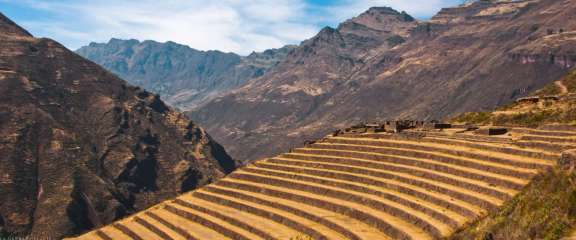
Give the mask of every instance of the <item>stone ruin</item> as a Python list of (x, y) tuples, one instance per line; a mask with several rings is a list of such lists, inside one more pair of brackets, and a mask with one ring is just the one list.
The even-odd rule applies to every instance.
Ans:
[[(335, 137), (345, 135), (352, 135), (376, 133), (391, 133), (395, 134), (400, 133), (408, 133), (404, 130), (417, 130), (423, 132), (428, 132), (449, 129), (463, 129), (462, 132), (474, 132), (474, 134), (491, 136), (498, 135), (502, 135), (507, 133), (509, 129), (496, 127), (484, 128), (481, 129), (474, 125), (464, 124), (466, 125), (455, 125), (434, 120), (430, 121), (402, 120), (390, 120), (378, 123), (361, 123), (348, 128), (335, 130), (330, 136)], [(314, 143), (314, 141), (306, 141), (304, 145), (308, 146)]]
[(496, 135), (503, 135), (509, 132), (507, 128), (485, 128), (483, 129), (479, 129), (475, 131), (476, 134), (483, 135), (493, 136)]
[(344, 134), (351, 134), (374, 133), (380, 133), (384, 132), (389, 133), (399, 133), (405, 130), (412, 129), (423, 129), (427, 130), (444, 129), (450, 128), (453, 126), (448, 123), (442, 123), (438, 121), (426, 121), (404, 120), (392, 120), (390, 121), (385, 121), (381, 123), (361, 123), (353, 126), (349, 128), (337, 130), (332, 133), (332, 136), (338, 136)]
[(557, 95), (550, 95), (548, 96), (534, 96), (528, 97), (518, 98), (515, 102), (519, 104), (536, 104), (540, 102), (553, 101), (558, 101), (562, 99), (562, 97)]

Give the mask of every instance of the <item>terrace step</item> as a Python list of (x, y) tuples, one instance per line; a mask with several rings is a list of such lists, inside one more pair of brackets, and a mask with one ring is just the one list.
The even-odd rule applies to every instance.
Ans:
[(313, 238), (314, 239), (327, 239), (327, 236), (310, 227), (303, 224), (299, 221), (301, 218), (285, 212), (279, 211), (276, 209), (263, 206), (254, 207), (250, 204), (240, 199), (226, 196), (205, 191), (198, 191), (193, 193), (193, 196), (207, 201), (211, 201), (219, 204), (229, 206), (242, 211), (246, 211), (256, 215), (268, 218), (268, 219), (284, 225), (292, 229), (296, 232), (292, 237), (304, 234)]
[(513, 133), (528, 134), (530, 135), (547, 136), (570, 137), (576, 137), (576, 132), (572, 131), (564, 131), (544, 130), (540, 129), (520, 128), (514, 128), (511, 130)]
[[(482, 141), (476, 139), (480, 137), (493, 139), (501, 137), (493, 137), (479, 136), (467, 134), (460, 134), (450, 135), (443, 133), (425, 132), (427, 133), (419, 133), (425, 135), (422, 137), (413, 139), (413, 141), (420, 142), (427, 142), (466, 147), (475, 148), (477, 149), (522, 156), (533, 158), (543, 159), (555, 161), (558, 157), (558, 153), (554, 151), (544, 151), (518, 147), (513, 145), (514, 141), (509, 138), (502, 138), (503, 140)], [(384, 139), (395, 139), (393, 135), (385, 134), (364, 134), (362, 135), (357, 135), (351, 138)]]
[[(273, 208), (270, 208), (266, 206), (262, 206), (262, 209), (270, 213), (280, 215), (287, 219), (289, 219), (301, 225), (309, 227), (315, 231), (316, 233), (312, 231), (303, 230), (303, 232), (307, 232), (316, 239), (326, 239), (341, 238), (341, 236), (327, 228), (323, 227), (317, 228), (312, 228), (311, 225), (317, 225), (316, 223), (303, 218), (284, 211)], [(211, 194), (225, 196), (241, 201), (243, 203), (245, 203), (243, 199), (238, 198), (235, 196), (231, 196), (213, 192), (215, 191), (205, 191)], [(228, 235), (233, 239), (243, 240), (252, 239), (258, 239), (258, 237), (252, 236), (250, 238), (241, 236), (236, 236)], [(219, 232), (226, 232), (222, 229), (217, 229), (218, 225), (211, 227)]]
[(432, 137), (447, 138), (458, 140), (464, 140), (477, 142), (496, 143), (511, 143), (513, 140), (509, 138), (499, 137), (487, 136), (471, 134), (460, 133), (450, 134), (439, 132), (426, 132), (426, 136), (428, 137)]
[(425, 137), (422, 141), (433, 143), (438, 143), (447, 145), (452, 146), (458, 146), (471, 148), (480, 150), (484, 150), (488, 152), (495, 153), (502, 156), (508, 155), (508, 157), (512, 156), (517, 159), (521, 159), (525, 158), (531, 161), (539, 162), (544, 160), (541, 159), (552, 160), (557, 160), (558, 154), (554, 152), (548, 152), (525, 148), (517, 147), (511, 144), (493, 143), (487, 143), (473, 142), (462, 140), (453, 139), (436, 137)]
[[(130, 228), (126, 226), (121, 222), (117, 222), (117, 223), (112, 224), (113, 227), (123, 233), (123, 234), (128, 237), (125, 239), (140, 240), (144, 240), (144, 238), (143, 238), (133, 230)], [(147, 235), (147, 233), (142, 233), (145, 235)]]
[[(134, 218), (129, 218), (128, 221), (122, 221), (118, 224), (125, 227), (131, 231), (130, 235), (133, 239), (152, 240), (158, 240), (163, 239), (162, 236), (157, 235), (155, 232), (139, 223), (136, 219), (140, 219), (136, 217), (132, 217)], [(139, 236), (137, 237), (134, 236)]]
[[(374, 230), (369, 226), (356, 220), (340, 214), (304, 204), (282, 198), (279, 198), (257, 192), (251, 192), (234, 188), (227, 187), (223, 185), (213, 185), (204, 189), (209, 192), (237, 198), (256, 204), (260, 204), (294, 214), (307, 219), (313, 228), (318, 228), (324, 233), (328, 232), (330, 239), (348, 239), (355, 240), (371, 238), (375, 237)], [(370, 235), (362, 234), (364, 232), (373, 232)], [(292, 206), (298, 206), (297, 208)], [(358, 234), (353, 232), (359, 232)]]
[(112, 238), (103, 232), (99, 230), (93, 232), (94, 236), (88, 236), (89, 239), (96, 239), (109, 240), (113, 240)]
[(427, 189), (429, 191), (438, 192), (477, 206), (486, 209), (494, 209), (502, 203), (502, 200), (486, 195), (475, 192), (468, 189), (455, 186), (407, 174), (359, 166), (352, 166), (344, 164), (332, 163), (323, 161), (323, 159), (328, 159), (331, 157), (326, 157), (317, 159), (320, 161), (282, 158), (276, 158), (267, 160), (265, 161), (294, 167), (303, 167), (327, 170), (332, 170), (356, 174), (366, 175), (385, 180), (392, 180), (404, 183), (410, 185)]
[[(432, 236), (426, 234), (423, 230), (405, 222), (393, 216), (376, 210), (363, 204), (326, 196), (324, 192), (313, 192), (279, 186), (273, 179), (269, 180), (264, 180), (269, 178), (254, 176), (259, 179), (255, 181), (247, 174), (237, 175), (234, 179), (230, 178), (224, 181), (219, 181), (216, 185), (232, 188), (261, 193), (267, 195), (297, 202), (300, 204), (308, 205), (339, 213), (363, 222), (371, 226), (374, 230), (380, 232), (380, 238), (391, 239), (432, 239)], [(401, 230), (408, 230), (408, 233)], [(249, 177), (242, 177), (247, 175)]]
[(515, 144), (522, 147), (531, 148), (542, 149), (546, 151), (550, 151), (561, 152), (567, 150), (574, 149), (576, 145), (572, 144), (564, 144), (547, 141), (527, 140), (520, 140), (515, 143)]
[[(108, 226), (110, 227), (106, 227), (98, 230), (100, 231), (106, 235), (113, 239), (133, 239), (118, 229), (113, 225)], [(85, 235), (81, 236), (85, 239), (92, 239), (88, 237), (83, 237), (87, 235)]]
[(222, 221), (220, 219), (214, 218), (201, 212), (196, 211), (187, 207), (180, 203), (182, 200), (177, 199), (172, 203), (164, 205), (164, 208), (168, 211), (200, 224), (231, 239), (243, 240), (260, 239), (251, 233), (244, 230), (235, 226)]
[(113, 238), (109, 235), (107, 234), (103, 231), (99, 229), (94, 231), (93, 231), (83, 235), (75, 239), (81, 239), (94, 240), (92, 239), (101, 240), (113, 240)]
[(138, 217), (140, 216), (135, 216), (133, 219), (135, 223), (137, 223), (148, 230), (152, 231), (153, 233), (159, 237), (159, 239), (172, 240), (174, 240), (178, 239), (178, 236), (174, 236), (169, 229), (161, 229), (159, 226), (161, 225), (156, 225), (144, 218)]
[[(219, 181), (217, 187), (230, 188), (238, 190), (261, 194), (274, 198), (278, 198), (298, 203), (294, 206), (300, 207), (302, 206), (306, 209), (307, 205), (314, 208), (319, 208), (345, 216), (354, 220), (352, 223), (357, 222), (358, 226), (353, 224), (354, 228), (348, 228), (363, 239), (389, 239), (388, 234), (392, 233), (397, 237), (394, 239), (410, 239), (403, 235), (388, 224), (368, 213), (368, 214), (346, 205), (340, 205), (338, 200), (334, 201), (326, 201), (325, 198), (316, 196), (313, 197), (302, 195), (302, 192), (284, 189), (278, 187), (239, 180), (233, 181)], [(327, 217), (333, 215), (333, 213), (325, 216)]]
[[(488, 162), (497, 163), (530, 170), (547, 169), (553, 166), (555, 162), (546, 160), (515, 155), (463, 146), (443, 144), (420, 140), (418, 141), (414, 141), (391, 139), (376, 139), (354, 138), (347, 138), (335, 137), (327, 140), (326, 142), (331, 143), (356, 144), (361, 145), (376, 146), (414, 149), (424, 151), (437, 152), (476, 159)], [(455, 141), (457, 145), (459, 141)]]
[(565, 144), (572, 144), (576, 143), (576, 137), (574, 136), (564, 137), (556, 136), (552, 136), (532, 135), (523, 135), (520, 140), (531, 141), (546, 141), (554, 143)]
[(191, 235), (185, 230), (180, 227), (173, 224), (159, 216), (152, 211), (147, 211), (142, 214), (156, 221), (161, 225), (159, 226), (164, 226), (169, 229), (176, 233), (184, 239), (191, 240), (197, 240), (199, 239)]
[(193, 236), (193, 239), (231, 239), (224, 235), (199, 223), (195, 222), (191, 219), (185, 218), (187, 217), (175, 213), (164, 208), (160, 208), (153, 211), (155, 215), (168, 222), (172, 225), (177, 227), (185, 231), (185, 235)]
[(266, 214), (260, 214), (267, 212), (259, 208), (254, 207), (250, 208), (242, 208), (243, 202), (237, 199), (231, 201), (227, 198), (225, 196), (217, 195), (207, 192), (197, 194), (195, 192), (190, 194), (186, 194), (178, 198), (178, 199), (197, 206), (202, 206), (222, 214), (230, 218), (247, 223), (259, 223), (253, 226), (259, 230), (276, 239), (288, 239), (292, 237), (300, 235), (300, 232), (286, 225), (281, 221), (277, 221), (270, 218), (273, 217)]
[[(269, 240), (275, 239), (270, 235), (268, 233), (264, 232), (259, 229), (238, 220), (222, 214), (213, 210), (178, 199), (173, 201), (174, 204), (182, 205), (181, 206), (192, 209), (210, 216), (218, 220), (215, 221), (223, 221), (237, 227), (245, 230), (257, 236), (262, 239)], [(253, 238), (256, 239), (258, 238)]]
[(311, 148), (293, 150), (293, 153), (297, 153), (333, 156), (349, 156), (391, 163), (404, 165), (437, 171), (486, 182), (492, 184), (501, 186), (517, 190), (520, 190), (528, 181), (524, 179), (513, 176), (499, 174), (467, 167), (439, 162), (422, 158), (404, 156), (400, 155), (390, 154), (386, 151), (376, 151), (379, 150), (370, 147), (343, 145), (317, 144)]
[[(346, 165), (367, 167), (368, 168), (388, 171), (392, 172), (403, 173), (415, 177), (423, 178), (432, 181), (439, 182), (450, 185), (454, 187), (459, 187), (469, 189), (479, 194), (483, 194), (500, 200), (501, 201), (508, 200), (519, 191), (499, 186), (492, 185), (488, 183), (450, 174), (437, 172), (420, 168), (405, 166), (398, 164), (386, 163), (364, 158), (363, 155), (361, 159), (357, 154), (350, 154), (350, 156), (341, 155), (343, 156), (323, 155), (313, 154), (291, 153), (290, 154), (281, 155), (284, 158), (292, 159), (302, 161), (314, 162), (321, 161)], [(283, 160), (271, 159), (267, 161), (278, 163), (285, 163)]]
[(483, 209), (477, 206), (438, 192), (433, 192), (428, 189), (403, 183), (398, 181), (379, 178), (368, 175), (326, 169), (310, 168), (298, 166), (294, 167), (262, 161), (254, 164), (253, 165), (259, 168), (281, 171), (288, 173), (302, 174), (346, 181), (355, 183), (359, 183), (373, 186), (392, 191), (392, 190), (419, 199), (438, 205), (443, 208), (456, 212), (462, 216), (474, 219), (485, 212)]
[(407, 148), (399, 148), (374, 146), (351, 144), (329, 143), (318, 143), (309, 147), (313, 149), (346, 149), (369, 152), (381, 153), (409, 157), (423, 158), (443, 163), (471, 168), (482, 171), (486, 171), (498, 174), (512, 176), (523, 179), (530, 180), (537, 172), (537, 170), (527, 169), (519, 169), (509, 165), (489, 162), (471, 158), (442, 153), (423, 151)]
[(322, 193), (324, 196), (345, 201), (349, 204), (354, 203), (366, 206), (366, 209), (372, 209), (373, 214), (377, 215), (382, 219), (392, 222), (394, 226), (398, 226), (399, 230), (413, 237), (419, 236), (423, 236), (420, 229), (425, 231), (428, 234), (437, 238), (445, 236), (454, 229), (438, 220), (420, 212), (410, 212), (406, 206), (384, 199), (368, 195), (360, 195), (353, 191), (303, 181), (253, 173), (242, 170), (241, 172), (234, 173), (230, 178), (262, 183), (269, 185), (307, 192), (310, 194)]
[[(181, 235), (180, 233), (174, 230), (170, 227), (150, 216), (150, 214), (142, 214), (138, 215), (138, 219), (139, 218), (146, 222), (152, 226), (146, 226), (144, 227), (150, 228), (155, 227), (153, 228), (157, 228), (158, 231), (163, 233), (167, 235), (168, 236), (163, 238), (166, 239), (183, 240), (187, 240), (186, 236)], [(142, 225), (146, 225), (147, 224), (142, 224), (142, 221), (141, 223)]]
[(251, 167), (244, 168), (243, 171), (256, 174), (277, 177), (286, 179), (318, 184), (343, 189), (384, 199), (394, 202), (394, 205), (398, 204), (402, 205), (400, 208), (410, 211), (419, 211), (453, 228), (457, 228), (461, 224), (465, 223), (468, 220), (463, 216), (437, 205), (394, 191), (387, 189), (382, 189), (369, 185), (353, 183), (327, 178), (303, 174), (299, 174), (287, 173), (280, 171), (263, 168), (256, 166), (249, 166)]
[(551, 124), (547, 125), (544, 125), (539, 127), (538, 129), (544, 130), (557, 131), (569, 131), (576, 132), (576, 126), (565, 124)]

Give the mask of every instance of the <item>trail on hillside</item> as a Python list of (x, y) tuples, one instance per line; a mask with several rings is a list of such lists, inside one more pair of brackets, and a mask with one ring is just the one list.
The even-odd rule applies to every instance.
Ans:
[(564, 84), (562, 81), (555, 81), (554, 84), (556, 85), (559, 90), (561, 95), (569, 94), (568, 93), (568, 89)]

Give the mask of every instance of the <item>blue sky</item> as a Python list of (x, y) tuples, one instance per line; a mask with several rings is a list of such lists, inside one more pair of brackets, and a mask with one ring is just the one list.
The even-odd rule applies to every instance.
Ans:
[(165, 41), (172, 41), (188, 45), (199, 50), (217, 50), (247, 54), (251, 52), (280, 47), (286, 44), (295, 44), (314, 35), (324, 26), (334, 26), (343, 21), (359, 14), (373, 6), (388, 6), (405, 11), (420, 19), (425, 19), (430, 17), (443, 7), (455, 6), (463, 0), (275, 0), (0, 0), (0, 11), (12, 19), (38, 37), (47, 37), (57, 40), (73, 50), (93, 42), (106, 42), (111, 38)]

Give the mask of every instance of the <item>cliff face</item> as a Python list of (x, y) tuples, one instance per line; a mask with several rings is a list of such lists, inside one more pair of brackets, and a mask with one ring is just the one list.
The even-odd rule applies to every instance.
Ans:
[(254, 53), (246, 57), (239, 56), (233, 53), (225, 53), (218, 51), (199, 51), (186, 46), (171, 42), (161, 43), (150, 41), (125, 40), (113, 39), (105, 44), (92, 43), (88, 46), (80, 48), (77, 53), (97, 63), (131, 83), (161, 95), (169, 104), (185, 110), (193, 109), (205, 102), (212, 99), (218, 94), (243, 84), (249, 80), (260, 76), (279, 63), (293, 47), (289, 46), (279, 49), (274, 49), (259, 53)]
[(358, 17), (345, 22), (336, 29), (325, 28), (315, 37), (304, 42), (277, 67), (266, 74), (192, 112), (191, 116), (204, 125), (234, 155), (242, 159), (255, 159), (274, 154), (300, 144), (303, 138), (316, 138), (334, 129), (345, 127), (360, 121), (401, 118), (438, 119), (460, 112), (486, 110), (508, 103), (562, 76), (574, 65), (576, 40), (572, 35), (576, 30), (576, 22), (572, 13), (576, 10), (576, 0), (535, 0), (509, 2), (481, 1), (443, 10), (429, 21), (417, 22), (407, 15), (388, 8), (373, 8)]
[(21, 236), (26, 235), (57, 238), (77, 234), (102, 225), (163, 200), (213, 181), (236, 168), (236, 163), (205, 131), (190, 121), (183, 115), (166, 106), (157, 96), (136, 87), (129, 86), (122, 80), (93, 63), (82, 58), (52, 40), (35, 38), (0, 14), (0, 236)]

